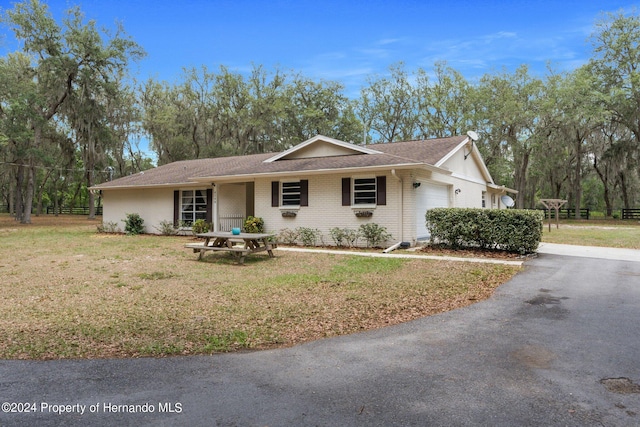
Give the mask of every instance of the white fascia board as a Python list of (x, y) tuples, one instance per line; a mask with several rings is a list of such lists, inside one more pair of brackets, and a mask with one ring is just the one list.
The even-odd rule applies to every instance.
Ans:
[(175, 188), (177, 187), (181, 188), (186, 187), (193, 187), (195, 183), (192, 180), (187, 182), (169, 183), (158, 184), (136, 185), (131, 185), (109, 186), (105, 187), (95, 186), (89, 188), (89, 190), (99, 190), (103, 191), (112, 190), (124, 190), (147, 189)]
[(476, 159), (480, 167), (481, 171), (487, 180), (488, 183), (494, 184), (494, 182), (490, 173), (484, 161), (480, 152), (475, 143), (473, 143), (472, 146), (472, 153), (473, 155)]
[(321, 140), (331, 144), (365, 154), (381, 154), (381, 152), (361, 146), (349, 143), (321, 135), (318, 135), (309, 139), (274, 156), (263, 161), (265, 163), (270, 163), (285, 157), (290, 154), (295, 152)]
[(434, 165), (439, 167), (441, 166), (461, 149), (467, 144), (471, 142), (471, 154), (475, 159), (479, 167), (481, 172), (484, 176), (487, 182), (493, 184), (494, 182), (486, 165), (474, 141), (467, 137), (457, 146), (439, 161)]
[(432, 172), (436, 172), (445, 175), (454, 175), (454, 172), (446, 168), (436, 166), (425, 163), (421, 165), (421, 168)]
[(464, 181), (471, 182), (478, 184), (485, 185), (488, 187), (490, 186), (490, 183), (481, 180), (473, 177), (469, 177), (461, 174), (455, 173), (451, 173), (451, 176)]

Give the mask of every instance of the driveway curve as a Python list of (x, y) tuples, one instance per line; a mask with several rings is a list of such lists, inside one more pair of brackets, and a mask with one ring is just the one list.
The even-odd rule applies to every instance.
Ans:
[(68, 361), (0, 361), (0, 426), (109, 425), (304, 426), (591, 426), (638, 426), (640, 422), (640, 250), (632, 260), (603, 259), (542, 252), (538, 257), (526, 262), (524, 271), (499, 288), (491, 298), (466, 308), (375, 331), (317, 341), (290, 348), (265, 351), (208, 356), (155, 359)]

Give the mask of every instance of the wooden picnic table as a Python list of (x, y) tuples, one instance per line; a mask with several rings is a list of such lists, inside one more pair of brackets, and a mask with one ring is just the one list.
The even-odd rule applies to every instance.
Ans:
[(263, 251), (268, 251), (269, 257), (274, 258), (273, 249), (277, 246), (268, 240), (274, 235), (265, 233), (246, 233), (234, 234), (230, 232), (208, 232), (195, 235), (206, 240), (202, 243), (185, 244), (185, 247), (193, 249), (194, 253), (199, 251), (199, 261), (206, 251), (226, 251), (232, 253), (236, 258), (238, 264), (243, 264), (245, 257), (249, 254), (255, 253)]

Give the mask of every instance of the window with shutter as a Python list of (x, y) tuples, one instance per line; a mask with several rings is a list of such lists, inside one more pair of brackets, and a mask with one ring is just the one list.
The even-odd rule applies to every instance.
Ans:
[(288, 206), (300, 206), (300, 181), (294, 182), (281, 182), (281, 206), (285, 207)]
[(342, 178), (342, 206), (365, 206), (386, 205), (386, 176), (380, 176), (376, 177), (356, 178)]
[(376, 178), (357, 178), (353, 180), (353, 204), (356, 205), (376, 205)]
[(281, 182), (277, 181), (272, 181), (272, 207), (289, 207), (308, 206), (308, 180), (300, 180), (298, 181), (285, 181)]

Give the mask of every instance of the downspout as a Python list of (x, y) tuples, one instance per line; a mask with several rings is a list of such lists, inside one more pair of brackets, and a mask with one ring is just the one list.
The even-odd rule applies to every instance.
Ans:
[(403, 180), (396, 174), (396, 170), (392, 168), (391, 174), (400, 184), (400, 199), (399, 220), (400, 240), (399, 242), (384, 250), (383, 252), (386, 253), (390, 252), (398, 248), (402, 243), (402, 239), (404, 235), (403, 226), (404, 221), (403, 220), (403, 212), (404, 214), (403, 205), (404, 195)]

